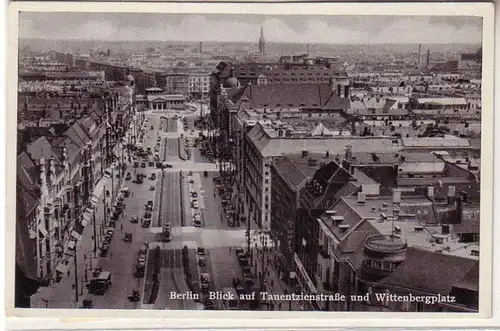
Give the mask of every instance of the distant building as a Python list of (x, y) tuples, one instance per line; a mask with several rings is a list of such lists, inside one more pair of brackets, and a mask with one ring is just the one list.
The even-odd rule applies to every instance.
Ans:
[(189, 72), (189, 87), (188, 89), (190, 97), (196, 99), (202, 99), (208, 96), (209, 91), (210, 87), (210, 72)]
[(264, 33), (263, 26), (261, 26), (261, 32), (259, 40), (259, 49), (260, 55), (266, 55), (266, 42), (264, 37)]
[(146, 89), (146, 95), (136, 95), (136, 104), (139, 110), (180, 110), (185, 109), (186, 105), (185, 104), (186, 99), (184, 95), (178, 94), (165, 94), (163, 89), (157, 87), (154, 87)]

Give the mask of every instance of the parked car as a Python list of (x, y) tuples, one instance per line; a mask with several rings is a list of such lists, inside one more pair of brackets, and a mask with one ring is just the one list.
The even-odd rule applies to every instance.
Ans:
[(205, 256), (205, 249), (202, 247), (198, 247), (197, 250), (198, 255), (201, 256)]
[(191, 191), (191, 197), (193, 198), (197, 198), (198, 196), (197, 192), (193, 191), (192, 193)]
[(131, 223), (138, 223), (139, 219), (138, 216), (133, 216), (131, 220)]
[(150, 177), (150, 180), (155, 180), (156, 178), (156, 173), (152, 173)]
[(127, 173), (125, 179), (126, 180), (128, 181), (132, 179), (130, 178), (132, 178), (130, 173)]
[(204, 267), (206, 264), (206, 258), (204, 256), (200, 256), (198, 260), (198, 262), (199, 266)]
[(202, 221), (198, 219), (194, 219), (193, 223), (195, 227), (200, 227), (202, 226), (201, 222)]

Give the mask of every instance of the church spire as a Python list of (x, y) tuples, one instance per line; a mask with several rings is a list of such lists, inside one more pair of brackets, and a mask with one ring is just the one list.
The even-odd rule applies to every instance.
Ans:
[(259, 51), (261, 55), (265, 55), (265, 41), (264, 34), (263, 25), (261, 25), (261, 33), (259, 41)]

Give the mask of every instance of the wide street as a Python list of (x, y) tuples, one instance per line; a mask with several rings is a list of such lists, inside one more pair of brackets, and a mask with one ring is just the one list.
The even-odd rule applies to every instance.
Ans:
[[(98, 249), (96, 258), (92, 261), (94, 269), (98, 264), (105, 271), (111, 272), (111, 287), (102, 295), (92, 295), (83, 290), (80, 299), (91, 299), (95, 308), (112, 309), (193, 309), (197, 307), (193, 300), (170, 300), (170, 292), (187, 293), (190, 289), (186, 280), (186, 271), (191, 274), (193, 281), (191, 285), (199, 289), (200, 273), (209, 273), (211, 290), (220, 290), (226, 287), (231, 287), (234, 278), (242, 278), (242, 271), (238, 264), (234, 248), (245, 246), (245, 223), (238, 227), (230, 227), (221, 215), (221, 202), (216, 190), (214, 179), (219, 174), (217, 165), (209, 161), (199, 153), (198, 149), (192, 148), (193, 159), (183, 160), (179, 157), (180, 148), (184, 148), (179, 141), (180, 136), (195, 138), (200, 134), (194, 127), (194, 121), (198, 115), (194, 112), (187, 112), (187, 128), (186, 132), (181, 118), (175, 118), (171, 112), (145, 112), (145, 121), (143, 127), (143, 139), (137, 139), (137, 146), (145, 150), (157, 148), (160, 160), (168, 163), (168, 167), (161, 170), (147, 162), (143, 165), (140, 159), (138, 167), (134, 167), (134, 160), (127, 164), (125, 174), (130, 173), (130, 178), (123, 181), (122, 187), (129, 190), (131, 196), (124, 198), (125, 211), (117, 222), (107, 255), (100, 257)], [(93, 240), (87, 227), (84, 240), (86, 260), (79, 264), (87, 264), (87, 281), (92, 280), (92, 273), (89, 265), (92, 254)], [(161, 248), (158, 276), (159, 289), (157, 295), (151, 295), (153, 284), (152, 272), (155, 262), (152, 255), (156, 247)], [(135, 278), (136, 266), (140, 249), (146, 245), (149, 247), (146, 260), (145, 277)], [(142, 227), (147, 201), (153, 201), (152, 223), (149, 227)], [(104, 205), (96, 208), (96, 225), (99, 241), (104, 215)], [(165, 221), (171, 223), (171, 242), (162, 242), (162, 226)], [(206, 266), (198, 266), (197, 250), (200, 246), (205, 249)], [(184, 270), (182, 251), (185, 246), (189, 249), (189, 270)], [(67, 291), (68, 300), (59, 304), (54, 302), (49, 306), (67, 307), (73, 295), (71, 291)], [(128, 299), (133, 290), (139, 290), (141, 299), (133, 302)], [(201, 227), (196, 227), (194, 223), (195, 214), (200, 215)], [(144, 174), (143, 183), (135, 183), (138, 174)], [(127, 243), (124, 239), (126, 233), (131, 233), (132, 241)], [(78, 274), (83, 285), (85, 266)], [(134, 216), (140, 220), (136, 223), (131, 222)], [(52, 290), (58, 293), (65, 290), (61, 288)], [(111, 197), (107, 197), (107, 205), (111, 204)], [(220, 309), (220, 302), (215, 302), (216, 307)], [(151, 179), (151, 174), (155, 174), (156, 178)], [(191, 203), (197, 200), (197, 205)]]

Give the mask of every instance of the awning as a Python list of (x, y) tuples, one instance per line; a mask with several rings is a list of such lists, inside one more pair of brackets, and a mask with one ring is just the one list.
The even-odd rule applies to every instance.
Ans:
[(76, 245), (76, 241), (72, 240), (70, 240), (68, 244), (67, 248), (71, 250), (74, 250)]
[(98, 204), (99, 200), (99, 198), (94, 195), (94, 196), (91, 197), (90, 202), (92, 206), (96, 206)]
[(85, 228), (90, 222), (91, 218), (91, 214), (87, 213), (84, 213), (82, 219), (81, 223)]
[(68, 272), (69, 266), (65, 264), (62, 262), (57, 265), (56, 270), (57, 271), (61, 273), (66, 274)]
[(46, 237), (48, 233), (44, 226), (41, 224), (39, 224), (38, 227), (38, 229), (44, 237)]
[(104, 187), (107, 181), (107, 179), (108, 178), (104, 177), (100, 180), (99, 180), (94, 189), (93, 194), (94, 196), (98, 198), (102, 195)]
[[(74, 231), (72, 231), (71, 234), (72, 237), (78, 240), (82, 237), (81, 236), (78, 232)], [(70, 242), (72, 242), (71, 240)]]
[(317, 293), (317, 291), (314, 285), (307, 272), (303, 266), (297, 254), (294, 254), (294, 258), (296, 265), (298, 268), (300, 272), (302, 277), (305, 281), (306, 282), (310, 292), (313, 293)]

